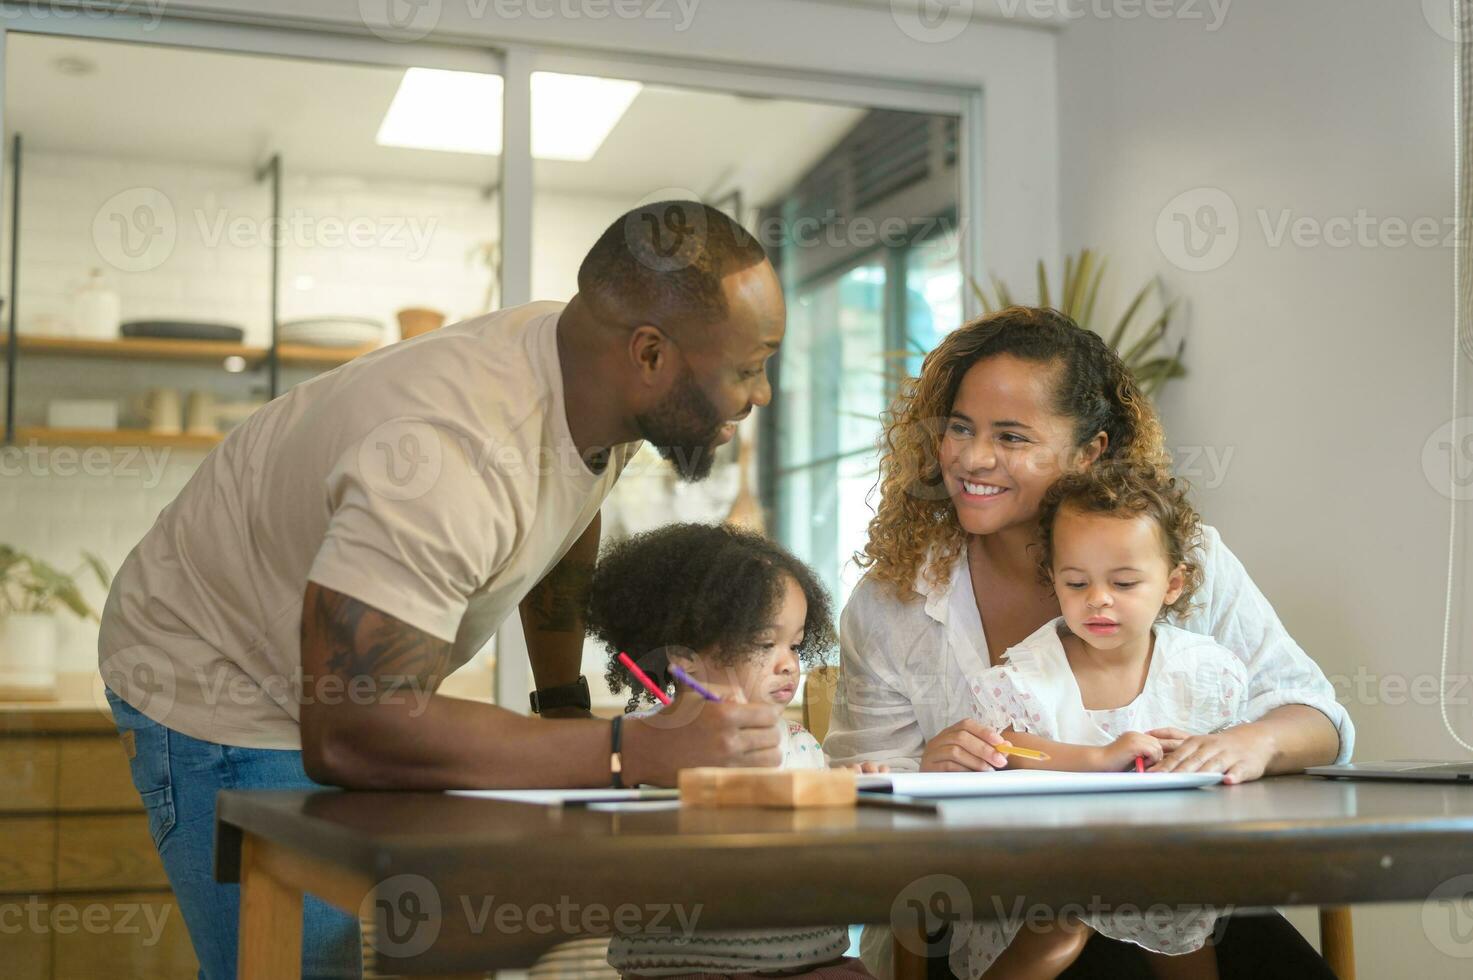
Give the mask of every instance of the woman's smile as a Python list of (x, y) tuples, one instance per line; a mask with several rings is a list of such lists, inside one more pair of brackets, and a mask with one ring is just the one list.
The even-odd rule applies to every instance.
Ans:
[(958, 481), (958, 489), (955, 495), (961, 502), (974, 505), (984, 505), (994, 503), (1009, 492), (1009, 488), (985, 482), (975, 482), (962, 479)]

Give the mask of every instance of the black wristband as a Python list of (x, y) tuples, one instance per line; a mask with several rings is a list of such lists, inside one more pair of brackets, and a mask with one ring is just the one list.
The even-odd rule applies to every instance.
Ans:
[(586, 711), (591, 710), (591, 696), (586, 677), (580, 675), (576, 682), (533, 691), (530, 695), (531, 711), (537, 715), (546, 710), (573, 707)]
[(622, 715), (616, 715), (611, 721), (611, 754), (610, 758), (611, 780), (612, 787), (621, 790), (624, 786), (622, 779), (621, 732)]

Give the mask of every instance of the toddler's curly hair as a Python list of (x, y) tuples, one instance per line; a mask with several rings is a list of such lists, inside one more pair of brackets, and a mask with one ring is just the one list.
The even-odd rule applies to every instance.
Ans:
[(1190, 611), (1191, 599), (1201, 586), (1203, 569), (1194, 556), (1201, 553), (1201, 523), (1199, 515), (1188, 499), (1186, 482), (1173, 476), (1163, 465), (1132, 460), (1102, 460), (1085, 470), (1062, 477), (1049, 488), (1040, 504), (1038, 569), (1041, 582), (1053, 588), (1054, 528), (1059, 512), (1066, 507), (1083, 514), (1102, 514), (1124, 518), (1147, 516), (1157, 525), (1169, 567), (1183, 566), (1186, 583), (1179, 598), (1164, 609), (1183, 617)]
[(654, 700), (617, 659), (618, 652), (627, 652), (663, 691), (671, 689), (667, 651), (700, 651), (722, 665), (735, 665), (756, 654), (758, 634), (768, 627), (780, 607), (788, 578), (795, 580), (808, 602), (803, 641), (798, 652), (801, 664), (817, 664), (836, 643), (830, 597), (811, 569), (781, 546), (757, 534), (728, 525), (682, 523), (638, 534), (608, 546), (595, 566), (586, 617), (586, 631), (604, 644), (611, 658), (605, 675), (612, 692), (630, 689), (629, 711)]

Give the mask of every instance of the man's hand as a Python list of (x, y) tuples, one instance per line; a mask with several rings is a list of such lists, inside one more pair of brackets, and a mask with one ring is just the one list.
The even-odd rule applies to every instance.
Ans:
[(773, 767), (780, 765), (780, 710), (777, 705), (708, 701), (693, 692), (682, 692), (671, 705), (650, 717), (626, 719), (623, 723), (622, 743), (623, 781), (630, 786), (646, 783), (661, 786), (675, 786), (679, 769), (706, 766)]
[(994, 729), (983, 725), (972, 719), (966, 719), (945, 729), (926, 744), (920, 764), (921, 771), (989, 771), (1008, 767), (1008, 758), (994, 748), (998, 744), (1007, 744), (1007, 740)]
[(1174, 728), (1157, 729), (1148, 733), (1159, 740), (1166, 754), (1150, 771), (1171, 772), (1219, 772), (1224, 774), (1224, 783), (1233, 784), (1255, 780), (1263, 776), (1273, 757), (1272, 740), (1261, 736), (1251, 725), (1243, 725), (1216, 734), (1196, 735)]

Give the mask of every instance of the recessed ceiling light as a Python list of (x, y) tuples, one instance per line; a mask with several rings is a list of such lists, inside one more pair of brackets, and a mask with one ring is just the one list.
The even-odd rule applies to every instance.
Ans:
[(547, 160), (586, 161), (591, 160), (643, 87), (640, 83), (626, 80), (535, 71), (531, 76), (532, 152), (534, 157)]
[[(378, 145), (489, 155), (501, 154), (503, 79), (498, 75), (412, 67), (406, 71), (377, 133)], [(532, 151), (534, 158), (549, 160), (586, 161), (592, 158), (642, 88), (639, 82), (537, 71), (531, 75)]]

